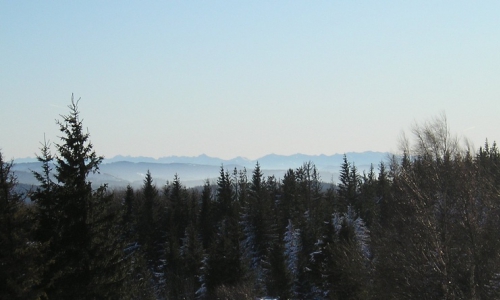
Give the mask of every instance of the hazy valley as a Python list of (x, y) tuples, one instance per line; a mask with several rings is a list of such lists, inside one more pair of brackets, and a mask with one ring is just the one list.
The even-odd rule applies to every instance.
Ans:
[[(314, 163), (320, 173), (321, 180), (326, 183), (337, 182), (340, 168), (344, 154), (324, 155), (312, 155), (298, 154), (286, 156), (282, 155), (270, 154), (256, 160), (252, 160), (240, 157), (228, 160), (202, 155), (196, 157), (178, 156), (163, 157), (158, 159), (147, 157), (118, 156), (104, 160), (100, 167), (100, 173), (90, 175), (89, 179), (93, 184), (98, 185), (106, 183), (111, 188), (124, 188), (129, 184), (134, 188), (140, 188), (143, 184), (144, 177), (149, 169), (157, 186), (162, 186), (168, 181), (172, 181), (176, 173), (186, 187), (202, 186), (207, 179), (214, 183), (219, 175), (221, 166), (231, 173), (235, 168), (239, 171), (245, 168), (249, 177), (258, 162), (265, 177), (274, 175), (277, 179), (282, 179), (286, 171), (291, 168), (295, 169), (310, 161)], [(15, 160), (13, 169), (21, 186), (26, 187), (39, 184), (31, 172), (41, 170), (41, 163), (32, 158)], [(376, 168), (381, 161), (387, 160), (389, 153), (368, 151), (359, 153), (354, 152), (346, 153), (348, 160), (356, 162), (356, 166), (361, 174), (365, 170), (369, 170), (371, 164)]]

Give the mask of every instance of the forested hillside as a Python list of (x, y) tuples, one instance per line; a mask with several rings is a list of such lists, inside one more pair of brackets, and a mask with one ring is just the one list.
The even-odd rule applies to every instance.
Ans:
[(39, 186), (26, 194), (18, 192), (11, 164), (0, 157), (0, 299), (255, 299), (266, 295), (282, 299), (494, 299), (500, 296), (500, 153), (495, 143), (476, 149), (468, 148), (452, 135), (444, 117), (415, 126), (409, 139), (403, 140), (400, 153), (361, 174), (354, 163), (344, 157), (337, 185), (330, 184), (327, 190), (314, 164), (306, 161), (301, 167), (289, 169), (281, 179), (263, 174), (258, 163), (248, 178), (246, 170), (220, 168), (220, 174), (215, 185), (208, 182), (200, 189), (185, 187), (177, 175), (163, 185), (155, 185), (150, 171), (146, 169), (142, 187), (119, 190), (92, 186), (88, 176), (98, 171), (103, 158), (97, 155), (83, 126), (76, 101), (71, 101), (69, 113), (58, 122), (61, 137), (51, 154), (51, 144), (44, 142), (38, 157), (44, 168), (36, 174)]

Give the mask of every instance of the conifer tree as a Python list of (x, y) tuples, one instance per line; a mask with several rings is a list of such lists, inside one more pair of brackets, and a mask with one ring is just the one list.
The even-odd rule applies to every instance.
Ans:
[(121, 221), (120, 225), (122, 226), (122, 237), (126, 247), (125, 254), (129, 255), (140, 247), (138, 241), (137, 221), (138, 213), (138, 207), (136, 199), (135, 192), (131, 185), (127, 185), (127, 186), (121, 199), (122, 205)]
[(202, 290), (206, 290), (209, 295), (214, 295), (215, 289), (220, 286), (224, 285), (229, 286), (234, 286), (241, 282), (244, 276), (244, 269), (242, 265), (240, 246), (241, 231), (239, 225), (239, 214), (238, 207), (234, 201), (233, 196), (232, 182), (228, 173), (221, 166), (220, 176), (217, 181), (217, 193), (216, 197), (217, 211), (215, 218), (216, 226), (214, 238), (209, 247), (206, 260), (204, 263), (203, 282), (204, 285)]
[(343, 161), (342, 165), (341, 165), (338, 188), (339, 199), (341, 203), (341, 211), (346, 211), (348, 205), (354, 206), (357, 213), (359, 213), (361, 209), (361, 204), (359, 200), (359, 193), (360, 177), (358, 173), (355, 165), (349, 163), (345, 154), (344, 153)]
[(168, 189), (167, 198), (167, 218), (168, 234), (172, 239), (179, 240), (183, 237), (184, 233), (189, 221), (188, 216), (188, 195), (186, 189), (182, 184), (177, 174), (176, 174), (173, 181), (171, 185)]
[(154, 289), (152, 275), (149, 270), (144, 254), (139, 243), (138, 220), (139, 216), (139, 209), (138, 198), (134, 190), (131, 185), (127, 185), (122, 200), (122, 213), (121, 228), (122, 236), (125, 246), (124, 253), (128, 268), (127, 272), (127, 276), (124, 283), (125, 287), (123, 295), (123, 299), (155, 299)]
[(233, 207), (233, 199), (234, 201), (232, 182), (228, 172), (221, 166), (220, 175), (217, 180), (217, 191), (216, 204), (217, 202), (216, 208), (215, 221), (217, 222), (224, 219), (228, 217), (234, 217), (233, 212), (234, 214)]
[(36, 236), (37, 240), (43, 243), (48, 243), (51, 238), (56, 235), (56, 226), (58, 220), (56, 204), (58, 203), (55, 198), (57, 190), (59, 187), (53, 180), (53, 168), (54, 158), (50, 151), (50, 143), (45, 140), (40, 149), (41, 154), (37, 155), (37, 159), (42, 165), (42, 172), (38, 172), (34, 171), (33, 173), (39, 184), (33, 196), (33, 200), (37, 202), (36, 209), (37, 218), (39, 225), (36, 229)]
[(207, 250), (211, 243), (214, 236), (214, 208), (212, 196), (212, 189), (208, 180), (207, 180), (203, 186), (201, 198), (201, 205), (199, 219), (199, 231), (202, 237), (203, 248)]
[(153, 178), (149, 170), (148, 170), (145, 177), (143, 181), (142, 192), (142, 198), (139, 229), (140, 235), (141, 244), (146, 248), (152, 248), (154, 243), (153, 238), (153, 234), (155, 227), (154, 212), (154, 206), (156, 199), (158, 196), (158, 191), (153, 181)]
[(351, 204), (352, 187), (351, 184), (352, 183), (351, 178), (351, 166), (347, 159), (347, 157), (344, 153), (343, 162), (341, 166), (339, 178), (338, 189), (340, 211), (344, 212), (347, 210), (347, 206)]
[(202, 263), (204, 254), (202, 244), (196, 229), (196, 223), (190, 223), (186, 229), (180, 248), (181, 264), (181, 268), (182, 281), (181, 286), (182, 294), (179, 296), (188, 299), (194, 299), (196, 291), (200, 288), (199, 280), (201, 273)]
[(25, 203), (25, 196), (16, 191), (17, 184), (17, 180), (12, 170), (12, 163), (8, 163), (4, 161), (2, 153), (0, 151), (0, 299), (36, 299), (44, 294), (40, 287), (40, 280), (41, 272), (43, 267), (40, 263), (41, 251), (45, 250), (40, 243), (37, 243), (33, 238), (33, 212)]
[(382, 227), (387, 225), (387, 222), (389, 218), (391, 213), (390, 201), (391, 184), (388, 173), (386, 169), (386, 166), (384, 162), (380, 162), (379, 167), (379, 172), (377, 180), (376, 193), (377, 198), (378, 202), (378, 208), (379, 214), (378, 221)]
[(122, 247), (117, 224), (118, 210), (104, 185), (94, 190), (87, 176), (98, 171), (103, 158), (96, 155), (89, 140), (89, 133), (84, 132), (77, 102), (72, 97), (68, 115), (61, 116), (62, 120), (57, 122), (62, 135), (60, 144), (56, 144), (55, 169), (56, 186), (51, 186), (47, 169), (50, 156), (42, 148), (42, 162), (46, 161), (44, 165), (44, 173), (37, 177), (43, 186), (33, 195), (42, 212), (50, 212), (57, 222), (40, 223), (45, 227), (41, 231), (49, 234), (50, 254), (46, 261), (50, 266), (44, 277), (46, 295), (52, 299), (83, 299), (109, 297), (119, 297), (124, 279), (124, 267), (122, 257)]
[(289, 283), (289, 294), (293, 298), (298, 298), (298, 289), (299, 261), (299, 257), (301, 249), (300, 229), (295, 229), (291, 220), (289, 220), (284, 237), (284, 251), (285, 261)]
[[(252, 175), (246, 203), (243, 203), (242, 214), (242, 221), (244, 237), (242, 245), (247, 260), (248, 260), (250, 269), (254, 272), (256, 289), (265, 294), (268, 285), (268, 273), (273, 268), (271, 265), (271, 251), (275, 249), (276, 259), (282, 252), (274, 245), (277, 240), (276, 231), (276, 218), (273, 200), (277, 192), (277, 183), (273, 176), (265, 181), (259, 164), (257, 163)], [(276, 263), (275, 269), (279, 268), (282, 263), (278, 258), (273, 261)]]
[(360, 212), (360, 216), (366, 223), (367, 227), (371, 228), (373, 223), (378, 220), (379, 212), (377, 192), (377, 181), (374, 169), (373, 164), (372, 164), (367, 174), (365, 173), (363, 174), (362, 181), (360, 188), (359, 198)]
[(370, 262), (371, 256), (370, 237), (370, 233), (363, 221), (354, 211), (350, 206), (347, 212), (341, 215), (335, 213), (332, 219), (332, 224), (336, 234), (337, 241), (334, 246), (333, 255), (330, 259), (335, 261), (336, 268), (332, 269), (331, 283), (330, 296), (339, 299), (369, 299), (370, 277)]
[(293, 222), (298, 220), (300, 214), (296, 198), (296, 184), (295, 173), (293, 169), (288, 169), (285, 173), (282, 180), (281, 185), (282, 193), (279, 200), (278, 207), (280, 215), (279, 224), (279, 228), (283, 228), (287, 226), (287, 222), (291, 221)]
[[(247, 246), (254, 249), (253, 259), (254, 261), (252, 264), (258, 264), (261, 260), (262, 256), (266, 254), (267, 246), (265, 231), (268, 224), (264, 224), (264, 220), (265, 214), (269, 214), (271, 212), (267, 208), (267, 197), (263, 180), (263, 175), (260, 169), (260, 165), (257, 163), (253, 172), (251, 181), (248, 202), (245, 208), (250, 228), (252, 232), (249, 232), (248, 235), (253, 237), (253, 241)], [(257, 267), (256, 265), (252, 267)]]
[[(167, 289), (171, 298), (180, 298), (186, 287), (184, 285), (185, 275), (192, 271), (183, 268), (182, 254), (183, 250), (188, 257), (191, 251), (195, 251), (191, 247), (197, 243), (197, 238), (195, 235), (195, 226), (191, 226), (190, 231), (186, 231), (188, 224), (188, 195), (186, 190), (182, 185), (179, 177), (175, 174), (174, 180), (166, 190), (167, 203), (166, 212), (166, 254), (165, 272), (167, 284)], [(192, 245), (184, 245), (183, 242), (189, 243)], [(195, 274), (190, 274), (191, 278)], [(193, 285), (190, 289), (194, 289)], [(194, 264), (194, 261), (189, 264)]]

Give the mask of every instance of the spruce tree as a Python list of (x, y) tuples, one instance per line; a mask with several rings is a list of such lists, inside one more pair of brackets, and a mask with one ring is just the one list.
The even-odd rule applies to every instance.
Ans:
[(345, 212), (348, 206), (350, 205), (355, 207), (357, 213), (360, 213), (361, 208), (361, 204), (359, 201), (359, 193), (360, 177), (358, 173), (355, 165), (349, 163), (345, 154), (344, 153), (343, 162), (341, 166), (339, 179), (340, 181), (338, 185), (338, 191), (341, 208), (341, 211)]
[(140, 216), (139, 223), (140, 242), (147, 251), (151, 250), (153, 242), (154, 220), (154, 216), (153, 212), (154, 208), (154, 204), (158, 195), (158, 191), (153, 181), (152, 175), (148, 169), (145, 177), (143, 181), (142, 192), (142, 199)]
[(377, 191), (377, 185), (378, 185), (373, 165), (373, 163), (370, 167), (368, 174), (364, 173), (362, 179), (362, 183), (360, 187), (359, 199), (360, 209), (360, 216), (366, 223), (367, 227), (371, 228), (372, 224), (378, 219), (379, 213), (377, 202), (378, 204)]
[[(189, 238), (185, 236), (189, 220), (188, 215), (188, 194), (186, 189), (182, 185), (179, 177), (175, 174), (174, 180), (165, 190), (165, 194), (167, 198), (166, 217), (166, 224), (165, 275), (167, 283), (167, 289), (170, 297), (175, 299), (180, 298), (186, 288), (184, 280), (184, 273), (191, 271), (185, 269), (183, 265), (181, 249), (184, 249), (186, 254), (189, 254), (190, 246), (181, 244), (183, 241), (187, 243), (195, 243), (194, 225), (189, 233), (193, 235)], [(194, 287), (190, 287), (192, 290)]]
[(233, 196), (232, 182), (228, 173), (221, 166), (220, 176), (217, 181), (217, 194), (216, 196), (217, 210), (215, 217), (216, 227), (213, 241), (211, 243), (208, 250), (208, 255), (204, 263), (203, 286), (209, 294), (213, 296), (216, 288), (223, 285), (230, 286), (234, 286), (241, 282), (244, 276), (244, 269), (241, 262), (240, 241), (241, 233), (239, 223), (239, 214), (238, 207), (234, 201)]
[(299, 261), (299, 257), (301, 249), (300, 238), (300, 229), (295, 229), (291, 220), (289, 220), (286, 229), (283, 240), (284, 242), (284, 251), (285, 263), (287, 272), (287, 276), (289, 281), (288, 288), (289, 286), (289, 294), (293, 298), (297, 298), (298, 294), (298, 289)]
[(279, 226), (280, 229), (285, 228), (288, 224), (290, 219), (294, 224), (300, 223), (304, 209), (303, 204), (299, 201), (296, 174), (293, 169), (288, 169), (283, 178), (281, 186), (282, 193), (280, 199), (278, 207), (281, 216)]
[(203, 248), (207, 250), (211, 243), (215, 233), (214, 218), (214, 206), (212, 196), (212, 189), (208, 180), (206, 180), (202, 190), (201, 201), (201, 205), (199, 219), (198, 232), (200, 232), (202, 239)]
[[(89, 133), (84, 132), (77, 101), (72, 97), (68, 115), (63, 115), (61, 121), (57, 121), (61, 134), (61, 143), (56, 145), (57, 154), (55, 158), (55, 178), (58, 182), (53, 185), (50, 181), (50, 175), (47, 169), (50, 158), (46, 150), (42, 148), (43, 173), (36, 177), (42, 186), (33, 194), (41, 212), (40, 221), (47, 221), (40, 224), (43, 234), (42, 241), (50, 241), (50, 257), (46, 257), (46, 264), (50, 266), (44, 275), (45, 289), (48, 299), (74, 299), (113, 298), (119, 296), (124, 278), (124, 267), (121, 252), (123, 248), (121, 243), (118, 222), (118, 208), (115, 204), (105, 185), (94, 189), (88, 179), (89, 174), (98, 172), (103, 157), (97, 156), (89, 139)], [(48, 220), (43, 214), (51, 215)]]
[(181, 282), (182, 294), (177, 296), (179, 298), (184, 297), (188, 299), (194, 299), (196, 291), (200, 288), (199, 277), (201, 276), (201, 272), (203, 257), (203, 247), (194, 223), (190, 223), (186, 229), (181, 245), (180, 250), (181, 262), (180, 275), (182, 275), (182, 284)]
[(0, 151), (0, 299), (36, 299), (41, 296), (43, 296), (43, 292), (40, 288), (40, 273), (42, 266), (39, 261), (41, 254), (43, 244), (35, 242), (33, 238), (33, 213), (29, 206), (25, 204), (25, 196), (17, 191), (17, 179), (12, 170), (12, 163), (8, 163), (4, 161), (2, 153)]
[(122, 221), (123, 219), (123, 225), (127, 227), (128, 231), (132, 231), (134, 226), (136, 214), (135, 210), (135, 196), (134, 191), (130, 184), (126, 187), (125, 195), (123, 199), (123, 201), (124, 211)]

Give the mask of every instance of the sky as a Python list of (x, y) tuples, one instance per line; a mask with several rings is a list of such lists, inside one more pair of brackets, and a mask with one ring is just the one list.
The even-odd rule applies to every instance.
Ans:
[(271, 153), (286, 155), (300, 153), (312, 155), (370, 151), (397, 151), (399, 136), (413, 125), (445, 113), (452, 132), (468, 138), (477, 148), (486, 141), (500, 141), (500, 1), (128, 1), (0, 1), (0, 149), (6, 159), (34, 157), (44, 139), (57, 144), (59, 133), (55, 120), (67, 113), (72, 94), (78, 99), (81, 115), (97, 154), (110, 158), (119, 155), (160, 157), (208, 155), (228, 159), (239, 156), (255, 159)]

